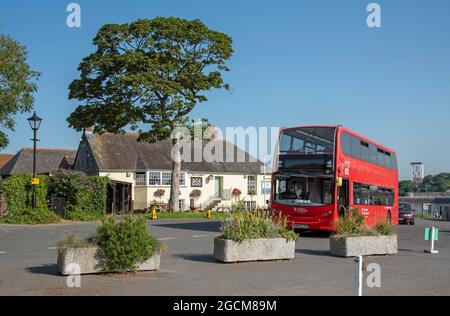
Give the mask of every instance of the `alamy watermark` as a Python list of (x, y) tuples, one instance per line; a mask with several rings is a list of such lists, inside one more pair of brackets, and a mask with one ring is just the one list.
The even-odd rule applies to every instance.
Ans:
[(66, 25), (70, 28), (80, 28), (81, 26), (81, 6), (77, 3), (71, 3), (67, 5), (66, 10), (69, 14), (66, 19)]
[(381, 6), (377, 3), (370, 3), (367, 7), (367, 12), (371, 13), (367, 16), (367, 26), (370, 28), (381, 28)]
[(367, 266), (366, 272), (368, 273), (366, 280), (366, 283), (368, 288), (381, 288), (381, 268), (380, 264), (372, 263)]
[(214, 127), (205, 130), (201, 124), (196, 124), (193, 129), (185, 128), (176, 128), (172, 133), (171, 138), (177, 140), (172, 147), (171, 156), (172, 160), (176, 162), (190, 162), (199, 163), (203, 162), (212, 163), (216, 162), (243, 163), (251, 163), (260, 161), (265, 165), (269, 164), (279, 136), (280, 127), (225, 127), (225, 134), (220, 128)]
[(66, 283), (67, 287), (72, 288), (81, 288), (81, 268), (79, 264), (75, 263), (69, 263), (67, 267), (67, 272), (68, 270), (69, 274), (66, 279)]

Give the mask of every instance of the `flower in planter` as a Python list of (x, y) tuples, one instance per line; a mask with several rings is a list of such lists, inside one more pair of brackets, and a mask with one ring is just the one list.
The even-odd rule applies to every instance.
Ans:
[(237, 198), (242, 194), (241, 190), (237, 189), (239, 188), (234, 188), (232, 191), (232, 196), (236, 198)]
[(190, 195), (190, 198), (197, 199), (202, 195), (202, 191), (197, 189), (195, 189), (190, 193), (189, 197)]
[(165, 190), (163, 189), (159, 189), (154, 192), (154, 197), (158, 198), (160, 201), (161, 204), (162, 202), (162, 198), (163, 198), (165, 194)]

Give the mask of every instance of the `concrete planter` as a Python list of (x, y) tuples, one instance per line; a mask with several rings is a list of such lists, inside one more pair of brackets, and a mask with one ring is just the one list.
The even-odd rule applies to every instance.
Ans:
[[(97, 247), (93, 247), (89, 248), (70, 248), (63, 251), (59, 251), (57, 263), (59, 273), (63, 275), (78, 274), (92, 274), (103, 273), (102, 264), (103, 258), (100, 257)], [(138, 271), (151, 271), (158, 270), (160, 266), (160, 254), (156, 254), (148, 260), (142, 263), (138, 264)], [(74, 272), (74, 264), (78, 264), (80, 268), (80, 271)]]
[(220, 238), (216, 238), (214, 242), (214, 257), (222, 262), (229, 263), (257, 261), (282, 260), (295, 259), (295, 241), (289, 241), (283, 238), (259, 239), (255, 239), (245, 240), (241, 242), (237, 242)]
[(382, 255), (391, 255), (398, 254), (398, 250), (397, 235), (391, 236), (364, 236), (352, 237), (332, 236), (330, 239), (330, 251), (332, 255), (342, 257), (355, 257), (359, 256)]

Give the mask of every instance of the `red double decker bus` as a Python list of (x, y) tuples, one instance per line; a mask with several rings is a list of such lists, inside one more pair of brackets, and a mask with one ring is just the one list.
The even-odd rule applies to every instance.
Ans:
[(398, 177), (397, 156), (395, 151), (379, 144), (353, 132), (341, 126), (308, 126), (282, 129), (275, 154), (272, 182), (271, 205), (272, 210), (279, 211), (288, 218), (289, 223), (299, 230), (334, 231), (337, 219), (350, 210), (356, 208), (366, 218), (365, 223), (369, 228), (381, 222), (387, 222), (394, 225), (398, 224)]

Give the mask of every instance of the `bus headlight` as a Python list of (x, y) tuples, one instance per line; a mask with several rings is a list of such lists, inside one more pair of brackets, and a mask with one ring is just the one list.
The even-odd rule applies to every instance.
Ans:
[(322, 217), (330, 217), (333, 213), (333, 211), (331, 210), (329, 211), (325, 212), (327, 213), (322, 214)]

